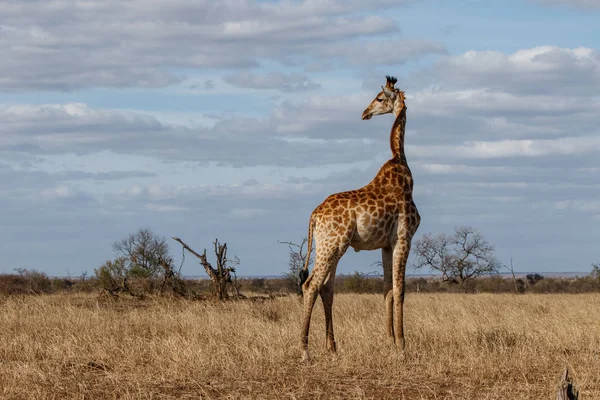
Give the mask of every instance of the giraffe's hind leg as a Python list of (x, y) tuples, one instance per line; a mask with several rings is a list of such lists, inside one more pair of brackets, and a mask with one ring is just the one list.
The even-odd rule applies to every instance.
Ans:
[[(319, 293), (322, 297), (325, 311), (327, 348), (331, 351), (335, 351), (335, 341), (333, 333), (332, 308), (333, 302), (333, 287), (337, 265), (340, 259), (350, 245), (350, 240), (354, 231), (353, 225), (345, 228), (340, 227), (335, 231), (324, 231), (319, 234), (316, 239), (317, 245), (313, 272), (303, 287), (304, 299), (304, 314), (301, 341), (304, 360), (308, 359), (308, 337), (313, 307)], [(324, 240), (320, 240), (321, 237), (327, 238)]]
[(328, 344), (330, 340), (335, 345), (333, 334), (332, 312), (333, 294), (333, 286), (325, 288), (333, 281), (331, 275), (335, 273), (338, 261), (340, 257), (338, 251), (328, 251), (317, 249), (314, 267), (311, 277), (303, 286), (304, 300), (304, 314), (302, 334), (302, 340), (303, 360), (308, 359), (308, 337), (311, 321), (312, 311), (318, 294), (324, 295), (323, 301), (325, 312)]
[(304, 303), (303, 312), (303, 318), (301, 340), (301, 344), (303, 353), (302, 358), (303, 361), (308, 360), (309, 356), (308, 351), (308, 335), (311, 321), (312, 311), (318, 293), (314, 286), (317, 284), (318, 277), (316, 279), (315, 273), (317, 269), (317, 264), (315, 261), (315, 268), (306, 283), (302, 287)]

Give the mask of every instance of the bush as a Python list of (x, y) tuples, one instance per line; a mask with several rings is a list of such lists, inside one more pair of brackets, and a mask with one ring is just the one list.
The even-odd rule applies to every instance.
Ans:
[(600, 283), (600, 264), (595, 264), (597, 263), (593, 264), (592, 265), (593, 268), (590, 274), (590, 277), (591, 279)]
[(51, 284), (53, 291), (70, 291), (75, 283), (73, 281), (69, 279), (59, 278), (52, 278), (51, 280)]
[(530, 286), (533, 286), (540, 281), (544, 279), (545, 278), (541, 275), (536, 273), (534, 274), (530, 274), (526, 275), (526, 278)]
[(478, 292), (489, 293), (502, 293), (513, 292), (515, 291), (514, 284), (512, 279), (508, 279), (500, 276), (491, 276), (491, 277), (475, 281), (473, 289)]
[(136, 296), (141, 296), (164, 289), (167, 281), (171, 283), (170, 289), (174, 289), (173, 282), (181, 283), (180, 277), (174, 272), (168, 246), (165, 239), (155, 235), (150, 229), (144, 228), (113, 244), (113, 249), (117, 255), (116, 259), (107, 261), (94, 271), (99, 287), (114, 295), (121, 292)]
[(48, 293), (51, 292), (52, 285), (50, 280), (45, 273), (34, 270), (25, 270), (23, 274), (22, 274), (26, 280), (29, 291), (36, 294)]
[(50, 293), (52, 290), (52, 283), (46, 274), (35, 270), (19, 269), (17, 274), (8, 274), (0, 275), (0, 293), (8, 295), (19, 294), (35, 294)]
[(124, 290), (127, 286), (127, 280), (128, 270), (126, 266), (126, 261), (125, 257), (119, 257), (114, 260), (107, 261), (97, 269), (94, 270), (99, 286), (111, 293), (115, 293)]
[(533, 285), (532, 290), (533, 293), (548, 293), (569, 292), (569, 281), (566, 279), (540, 279)]
[(257, 293), (264, 292), (265, 290), (265, 279), (263, 278), (251, 278), (249, 279), (244, 279), (241, 283), (241, 287), (248, 290), (248, 291)]
[(341, 292), (362, 293), (383, 293), (383, 279), (380, 277), (371, 277), (366, 274), (355, 272), (354, 274), (346, 276), (341, 276), (339, 280), (335, 282), (337, 287)]

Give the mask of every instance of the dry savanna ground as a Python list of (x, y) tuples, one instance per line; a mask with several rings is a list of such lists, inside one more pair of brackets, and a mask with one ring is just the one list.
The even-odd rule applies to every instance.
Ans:
[(376, 399), (553, 399), (563, 367), (569, 366), (584, 399), (600, 399), (600, 294), (564, 295), (514, 295), (408, 294), (406, 304), (407, 350), (400, 354), (384, 336), (384, 303), (381, 295), (338, 294), (335, 299), (334, 320), (339, 350), (336, 358), (324, 351), (324, 324), (322, 308), (317, 302), (311, 333), (312, 361), (301, 364), (298, 344), (301, 307), (298, 297), (292, 296), (259, 303), (243, 301), (221, 303), (170, 299), (114, 300), (88, 294), (55, 295), (0, 298), (0, 398), (15, 399), (111, 398), (134, 399), (166, 398), (299, 399), (371, 398)]

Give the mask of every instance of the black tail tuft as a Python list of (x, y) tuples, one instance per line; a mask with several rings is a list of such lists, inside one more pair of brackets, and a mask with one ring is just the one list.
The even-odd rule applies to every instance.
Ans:
[(299, 276), (300, 280), (298, 288), (298, 294), (301, 295), (303, 294), (302, 289), (303, 284), (305, 283), (308, 278), (309, 274), (309, 273), (308, 269), (302, 269), (301, 271), (300, 269)]

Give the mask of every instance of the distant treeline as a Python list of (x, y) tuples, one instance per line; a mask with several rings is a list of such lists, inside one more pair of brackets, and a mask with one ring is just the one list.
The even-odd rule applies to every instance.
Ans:
[[(600, 277), (593, 274), (582, 277), (545, 277), (539, 274), (530, 274), (525, 277), (514, 279), (509, 276), (492, 276), (475, 279), (462, 286), (442, 281), (435, 277), (407, 277), (406, 292), (411, 293), (419, 292), (430, 293), (438, 292), (475, 293), (579, 293), (600, 292)], [(65, 292), (88, 292), (101, 291), (102, 287), (96, 277), (81, 276), (77, 278), (50, 278), (43, 272), (23, 270), (16, 274), (0, 274), (0, 295), (35, 294), (45, 294)], [(239, 278), (237, 281), (239, 289), (246, 294), (264, 294), (295, 293), (297, 289), (293, 280), (288, 277), (279, 278)], [(383, 293), (383, 278), (356, 272), (350, 275), (337, 275), (334, 289), (339, 293)], [(196, 293), (209, 295), (211, 291), (211, 281), (206, 279), (186, 280), (186, 284)], [(148, 281), (148, 287), (157, 286)]]

